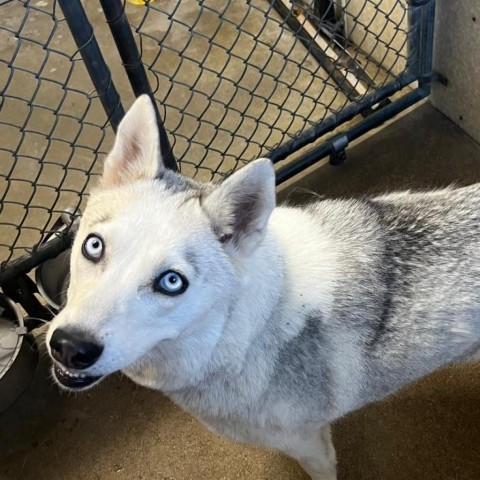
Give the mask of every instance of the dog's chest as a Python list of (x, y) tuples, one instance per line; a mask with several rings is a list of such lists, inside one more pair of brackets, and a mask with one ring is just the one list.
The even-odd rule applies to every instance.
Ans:
[(303, 416), (301, 409), (294, 409), (290, 403), (286, 406), (285, 402), (273, 402), (265, 397), (252, 401), (240, 392), (235, 395), (228, 388), (223, 390), (204, 392), (197, 391), (182, 392), (169, 395), (178, 405), (196, 417), (212, 431), (236, 441), (266, 445), (275, 445), (275, 437), (278, 432), (284, 432), (294, 428)]

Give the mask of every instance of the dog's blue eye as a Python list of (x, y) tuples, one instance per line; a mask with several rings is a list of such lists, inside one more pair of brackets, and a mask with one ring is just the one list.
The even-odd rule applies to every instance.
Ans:
[(158, 277), (154, 281), (153, 287), (154, 291), (162, 293), (168, 295), (177, 295), (182, 293), (186, 290), (188, 286), (188, 282), (180, 273), (173, 271), (168, 271), (163, 273)]
[(89, 234), (85, 240), (82, 246), (82, 252), (85, 258), (93, 262), (98, 262), (103, 255), (104, 249), (104, 243), (101, 237), (95, 234)]

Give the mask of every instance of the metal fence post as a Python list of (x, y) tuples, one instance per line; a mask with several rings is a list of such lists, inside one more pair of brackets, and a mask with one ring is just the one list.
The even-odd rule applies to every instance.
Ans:
[(410, 12), (410, 23), (414, 29), (414, 34), (410, 34), (408, 46), (408, 54), (409, 70), (418, 78), (419, 86), (429, 92), (431, 88), (432, 76), (433, 50), (435, 14), (436, 0), (409, 0)]
[(142, 94), (147, 94), (151, 97), (156, 113), (159, 132), (162, 157), (167, 167), (174, 170), (178, 170), (177, 164), (166, 132), (149, 82), (142, 61), (141, 56), (136, 44), (132, 31), (125, 13), (125, 3), (120, 0), (100, 0), (101, 5), (111, 32), (115, 42), (134, 93), (136, 97)]
[(115, 133), (119, 123), (125, 113), (120, 97), (116, 89), (109, 69), (104, 59), (93, 31), (93, 27), (90, 23), (80, 0), (58, 0), (66, 21), (87, 69), (89, 75), (98, 94), (109, 121)]
[(433, 57), (434, 35), (436, 0), (431, 0), (423, 7), (422, 24), (421, 51), (419, 83), (421, 88), (426, 88), (430, 93), (433, 71)]

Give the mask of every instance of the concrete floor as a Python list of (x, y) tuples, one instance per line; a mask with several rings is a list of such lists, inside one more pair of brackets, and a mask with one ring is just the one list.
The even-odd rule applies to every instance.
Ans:
[[(140, 388), (121, 376), (113, 376), (92, 392), (76, 395), (61, 394), (48, 375), (48, 360), (43, 358), (32, 384), (16, 404), (0, 416), (0, 480), (117, 480), (148, 479), (177, 480), (219, 479), (307, 480), (296, 463), (281, 455), (220, 439), (175, 406), (159, 393)], [(477, 480), (480, 476), (480, 365), (447, 368), (423, 380), (381, 403), (369, 406), (342, 419), (334, 428), (334, 439), (338, 452), (339, 480)], [(299, 202), (308, 196), (304, 189), (311, 189), (330, 196), (352, 196), (403, 188), (426, 188), (443, 186), (451, 183), (468, 184), (480, 180), (480, 147), (443, 116), (428, 105), (424, 105), (350, 150), (347, 164), (339, 168), (325, 167), (305, 177), (279, 196)]]

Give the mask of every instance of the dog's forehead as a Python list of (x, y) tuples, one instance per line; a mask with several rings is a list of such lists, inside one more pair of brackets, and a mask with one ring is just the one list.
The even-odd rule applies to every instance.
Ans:
[[(113, 189), (98, 190), (92, 194), (82, 219), (78, 236), (77, 250), (88, 235), (94, 233), (102, 237), (109, 250), (118, 260), (127, 252), (141, 252), (142, 261), (137, 262), (142, 269), (146, 270), (149, 264), (155, 265), (166, 259), (183, 257), (186, 252), (196, 251), (198, 246), (211, 232), (210, 221), (203, 211), (199, 197), (209, 189), (203, 187), (193, 188), (191, 182), (185, 182), (183, 189), (180, 182), (168, 184), (161, 180), (140, 182)], [(131, 263), (129, 268), (134, 268)]]
[(158, 174), (156, 180), (165, 190), (171, 192), (172, 194), (184, 192), (185, 193), (201, 195), (203, 193), (211, 191), (214, 185), (211, 183), (201, 183), (175, 172), (169, 170), (165, 170)]
[[(194, 206), (196, 202), (189, 202), (195, 200), (199, 201), (200, 197), (209, 193), (214, 188), (212, 184), (196, 182), (175, 172), (165, 171), (154, 180), (138, 182), (104, 190), (98, 189), (92, 192), (82, 222), (84, 227), (90, 228), (97, 224), (106, 222), (119, 217), (137, 217), (142, 218), (146, 217), (153, 222), (157, 219), (163, 219), (177, 215), (179, 210), (187, 210), (189, 205)], [(182, 212), (183, 217), (186, 212)]]

